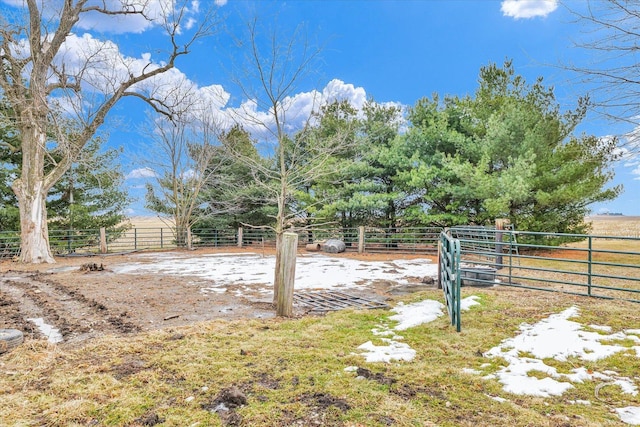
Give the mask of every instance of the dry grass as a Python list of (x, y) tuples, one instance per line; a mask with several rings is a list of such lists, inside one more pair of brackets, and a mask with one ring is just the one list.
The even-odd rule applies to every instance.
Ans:
[(135, 216), (128, 218), (128, 221), (132, 227), (139, 228), (166, 228), (173, 227), (175, 223), (172, 219), (168, 218), (160, 218), (156, 216)]
[[(374, 338), (370, 330), (388, 319), (389, 311), (344, 311), (321, 317), (224, 322), (219, 321), (127, 337), (106, 337), (76, 350), (32, 341), (0, 357), (0, 424), (61, 426), (78, 425), (153, 425), (161, 420), (163, 426), (204, 426), (229, 425), (266, 426), (314, 425), (333, 426), (560, 426), (595, 426), (620, 424), (612, 408), (640, 405), (640, 398), (618, 393), (613, 386), (596, 398), (596, 384), (587, 381), (559, 398), (533, 398), (506, 394), (497, 382), (461, 372), (463, 368), (475, 368), (486, 374), (496, 371), (500, 362), (483, 358), (482, 353), (514, 334), (521, 322), (534, 322), (576, 304), (580, 306), (583, 321), (610, 325), (616, 330), (637, 326), (637, 305), (504, 288), (465, 289), (465, 296), (472, 293), (481, 297), (481, 306), (463, 314), (463, 332), (457, 334), (444, 316), (431, 323), (403, 331), (404, 341), (418, 352), (414, 362), (367, 364), (355, 351), (359, 345)], [(222, 390), (236, 385), (247, 397), (246, 405), (238, 407), (231, 418), (212, 411)], [(600, 371), (608, 369), (633, 377), (640, 368), (637, 357), (621, 357), (615, 360), (589, 364), (589, 368)], [(362, 366), (378, 376), (362, 380), (343, 369), (349, 366)], [(440, 291), (433, 290), (403, 298), (406, 303), (428, 298), (441, 299)], [(575, 360), (556, 366), (567, 371), (580, 362)], [(591, 400), (591, 405), (571, 405), (569, 400)], [(502, 403), (488, 396), (498, 396), (508, 400)]]
[(640, 216), (605, 216), (592, 216), (586, 218), (587, 222), (591, 222), (592, 226), (592, 234), (599, 235), (624, 236), (635, 237), (640, 237)]

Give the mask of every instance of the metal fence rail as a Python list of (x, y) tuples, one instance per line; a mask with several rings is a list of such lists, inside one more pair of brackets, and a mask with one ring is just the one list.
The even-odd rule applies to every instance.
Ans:
[[(451, 228), (451, 235), (457, 235), (460, 241), (462, 266), (461, 273), (463, 283), (472, 280), (477, 284), (500, 285), (547, 291), (557, 291), (578, 295), (640, 302), (640, 238), (590, 235), (529, 232), (505, 230), (485, 229), (484, 233), (493, 239), (479, 238), (471, 233), (469, 228), (463, 227)], [(479, 277), (478, 268), (484, 269), (485, 273), (483, 277)]]
[(11, 258), (20, 254), (20, 233), (13, 231), (2, 231), (0, 234), (0, 258)]
[[(216, 247), (275, 248), (276, 236), (273, 230), (260, 228), (220, 229), (210, 229), (190, 231), (167, 227), (133, 228), (122, 231), (105, 231), (105, 248), (107, 253), (120, 253), (133, 251), (170, 249), (191, 247), (195, 248)], [(323, 228), (300, 230), (298, 244), (301, 249), (310, 243), (324, 242), (329, 239), (339, 239), (345, 242), (347, 252), (354, 252), (360, 249), (365, 252), (426, 253), (436, 254), (440, 228), (433, 227), (421, 228), (400, 228), (389, 230), (374, 228), (356, 227), (358, 228)], [(79, 255), (100, 253), (101, 230), (49, 230), (50, 244), (54, 255)], [(20, 254), (20, 232), (0, 232), (0, 258), (12, 257)]]
[(402, 253), (433, 253), (437, 251), (437, 246), (440, 233), (443, 229), (440, 227), (382, 229), (370, 228), (365, 229), (365, 242), (367, 252)]
[(443, 291), (448, 312), (451, 322), (459, 333), (461, 329), (461, 294), (460, 289), (461, 285), (460, 268), (461, 253), (459, 240), (450, 236), (446, 231), (440, 233), (438, 257), (438, 282)]

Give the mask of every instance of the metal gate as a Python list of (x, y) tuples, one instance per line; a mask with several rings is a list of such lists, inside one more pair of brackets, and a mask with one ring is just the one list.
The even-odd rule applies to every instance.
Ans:
[(438, 261), (439, 272), (438, 273), (439, 286), (443, 289), (447, 308), (451, 320), (451, 324), (455, 326), (459, 333), (461, 329), (461, 324), (460, 313), (461, 309), (460, 292), (460, 259), (461, 255), (460, 248), (460, 241), (450, 236), (447, 230), (443, 230), (440, 234), (439, 242)]

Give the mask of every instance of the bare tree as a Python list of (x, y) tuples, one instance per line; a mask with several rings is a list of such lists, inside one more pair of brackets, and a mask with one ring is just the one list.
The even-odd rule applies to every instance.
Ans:
[[(305, 123), (296, 123), (294, 119), (300, 117), (295, 103), (294, 94), (302, 81), (316, 65), (320, 49), (311, 47), (306, 38), (302, 27), (298, 27), (291, 37), (283, 39), (274, 31), (262, 37), (256, 19), (247, 25), (248, 40), (241, 45), (245, 48), (247, 62), (234, 79), (247, 100), (235, 111), (236, 119), (246, 127), (253, 127), (254, 135), (261, 132), (263, 141), (271, 144), (265, 150), (270, 156), (271, 162), (265, 163), (230, 148), (230, 152), (254, 170), (255, 183), (263, 188), (264, 192), (277, 206), (273, 229), (276, 236), (276, 264), (274, 276), (274, 303), (278, 301), (278, 290), (283, 282), (281, 265), (284, 231), (295, 228), (295, 219), (301, 214), (292, 205), (294, 190), (305, 187), (324, 176), (336, 172), (328, 166), (336, 154), (346, 149), (351, 133), (334, 135), (330, 138), (316, 138), (318, 132), (308, 132), (313, 114), (307, 114)], [(319, 93), (312, 92), (314, 109), (320, 106), (321, 101)]]
[(223, 160), (219, 155), (222, 148), (218, 141), (220, 126), (213, 113), (206, 113), (197, 118), (191, 114), (185, 119), (171, 121), (161, 118), (152, 120), (155, 125), (149, 134), (154, 144), (150, 150), (153, 154), (146, 162), (156, 175), (155, 184), (147, 183), (147, 207), (161, 215), (166, 215), (173, 220), (177, 243), (180, 245), (185, 243), (186, 232), (199, 218), (200, 195), (203, 188), (218, 185), (213, 181)]
[[(590, 94), (590, 102), (596, 111), (613, 120), (630, 124), (636, 127), (640, 124), (640, 63), (638, 55), (640, 51), (640, 1), (634, 0), (590, 0), (577, 3), (565, 1), (565, 5), (577, 18), (577, 23), (582, 25), (582, 33), (575, 43), (576, 47), (586, 50), (589, 54), (588, 64), (565, 64), (566, 68), (578, 73)], [(635, 131), (625, 135), (627, 149), (636, 152), (640, 151), (639, 133)]]
[[(195, 41), (210, 33), (214, 24), (211, 15), (213, 8), (204, 13), (195, 27), (188, 23), (191, 1), (118, 0), (106, 1), (74, 0), (54, 1), (26, 0), (13, 18), (0, 18), (0, 86), (11, 108), (11, 118), (17, 130), (22, 159), (21, 175), (11, 184), (19, 203), (21, 227), (21, 261), (33, 263), (54, 262), (49, 246), (46, 207), (47, 193), (61, 177), (105, 120), (107, 114), (119, 100), (125, 97), (138, 97), (160, 113), (171, 117), (180, 105), (180, 97), (174, 84), (163, 84), (161, 77), (174, 68), (176, 59), (187, 54)], [(146, 25), (162, 27), (168, 49), (154, 61), (149, 54), (134, 58), (122, 56), (114, 42), (98, 40), (88, 35), (79, 36), (82, 20), (96, 17), (137, 18)], [(51, 111), (64, 110), (67, 118), (76, 122), (78, 129), (73, 138), (67, 138), (57, 125), (55, 116)], [(52, 148), (64, 154), (56, 162), (48, 153)]]

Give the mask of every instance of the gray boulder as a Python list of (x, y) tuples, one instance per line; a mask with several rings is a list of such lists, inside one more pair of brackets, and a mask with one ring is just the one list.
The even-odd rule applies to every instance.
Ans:
[(341, 253), (345, 251), (346, 250), (346, 246), (344, 242), (338, 239), (329, 239), (324, 243), (323, 247), (323, 251), (329, 253)]

